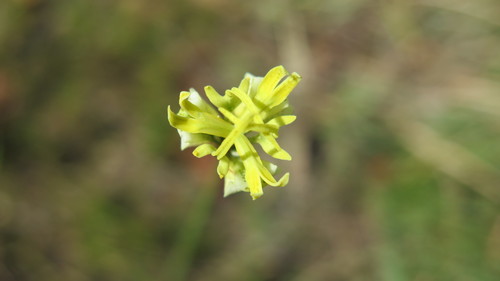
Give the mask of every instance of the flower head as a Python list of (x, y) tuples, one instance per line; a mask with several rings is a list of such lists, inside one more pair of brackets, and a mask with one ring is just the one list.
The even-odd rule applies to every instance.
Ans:
[(197, 146), (193, 153), (198, 158), (210, 155), (215, 156), (219, 161), (217, 171), (220, 177), (225, 179), (224, 196), (237, 192), (248, 191), (254, 200), (263, 195), (263, 184), (274, 186), (285, 186), (289, 179), (289, 173), (284, 174), (278, 181), (273, 176), (277, 170), (277, 166), (261, 159), (254, 146), (255, 143), (259, 144), (265, 152), (276, 159), (291, 160), (291, 156), (279, 146), (277, 141), (279, 129), (283, 126), (291, 123), (297, 118), (293, 115), (289, 115), (291, 110), (286, 98), (302, 78), (296, 73), (289, 74), (282, 65), (272, 68), (264, 77), (257, 77), (247, 73), (239, 86), (226, 91), (224, 95), (220, 95), (212, 86), (206, 86), (204, 90), (208, 99), (215, 107), (204, 101), (194, 89), (181, 92), (179, 100), (180, 110), (176, 115), (168, 106), (168, 119), (171, 126), (177, 128), (181, 139), (181, 149), (193, 146)]

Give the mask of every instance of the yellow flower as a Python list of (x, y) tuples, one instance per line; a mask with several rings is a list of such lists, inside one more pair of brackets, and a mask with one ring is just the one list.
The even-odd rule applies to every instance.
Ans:
[(203, 157), (210, 154), (219, 160), (217, 171), (220, 177), (225, 178), (224, 197), (236, 192), (248, 191), (254, 200), (263, 195), (263, 183), (273, 186), (285, 186), (290, 178), (288, 172), (277, 181), (273, 176), (277, 169), (276, 165), (262, 160), (253, 146), (254, 142), (259, 144), (267, 154), (275, 158), (283, 160), (291, 160), (291, 156), (279, 146), (277, 140), (280, 127), (291, 123), (297, 118), (293, 115), (289, 115), (290, 109), (287, 98), (290, 93), (302, 78), (296, 73), (288, 74), (283, 65), (272, 68), (264, 77), (257, 77), (247, 73), (239, 86), (226, 91), (224, 95), (218, 94), (212, 86), (205, 86), (205, 93), (209, 100), (216, 108), (205, 102), (195, 90), (181, 92), (179, 102), (181, 108), (176, 115), (168, 106), (168, 119), (172, 127), (177, 128), (181, 138), (181, 150), (194, 145), (198, 147), (192, 153), (197, 157)]

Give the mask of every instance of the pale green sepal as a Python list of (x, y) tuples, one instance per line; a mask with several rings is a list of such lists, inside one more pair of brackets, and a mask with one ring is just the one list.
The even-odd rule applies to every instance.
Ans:
[[(199, 94), (195, 89), (191, 88), (189, 91), (189, 94), (188, 98), (189, 102), (190, 102), (198, 107), (201, 111), (212, 114), (217, 115), (217, 111), (209, 104), (204, 100), (203, 100)], [(182, 96), (182, 91), (181, 94)]]
[(206, 134), (195, 134), (186, 132), (178, 129), (179, 130), (177, 130), (180, 136), (181, 140), (181, 150), (185, 150), (186, 148), (214, 142), (214, 137), (211, 136)]
[(224, 197), (228, 196), (235, 193), (245, 191), (249, 191), (248, 186), (243, 174), (243, 166), (241, 162), (237, 162), (231, 161), (230, 164), (229, 169), (224, 179)]
[(274, 175), (277, 171), (278, 170), (278, 166), (270, 162), (262, 160), (262, 162), (264, 166), (267, 170), (269, 170), (270, 173)]
[(251, 98), (254, 98), (257, 93), (259, 87), (264, 78), (263, 77), (255, 76), (250, 73), (246, 73), (244, 77), (250, 79), (250, 88), (248, 94)]
[(241, 192), (243, 191), (247, 191), (248, 188), (244, 178), (242, 175), (235, 175), (228, 173), (229, 174), (225, 177), (224, 184), (224, 195), (222, 196), (226, 197), (235, 193)]

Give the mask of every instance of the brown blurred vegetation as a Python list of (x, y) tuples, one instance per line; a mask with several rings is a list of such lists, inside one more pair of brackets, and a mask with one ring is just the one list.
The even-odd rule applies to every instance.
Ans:
[[(437, 0), (239, 1), (217, 0), (165, 1), (141, 0), (106, 1), (90, 0), (9, 0), (0, 2), (0, 280), (294, 280), (381, 280), (388, 281), (499, 280), (500, 268), (500, 2), (492, 0), (465, 1)], [(211, 85), (220, 91), (237, 85), (245, 72), (261, 75), (279, 63), (303, 76), (302, 83), (290, 96), (299, 120), (283, 130), (280, 141), (295, 159), (289, 163), (278, 163), (291, 173), (291, 183), (283, 189), (266, 188), (264, 197), (254, 202), (246, 193), (222, 199), (222, 182), (217, 178), (214, 159), (195, 159), (188, 151), (180, 152), (177, 132), (166, 122), (166, 105), (176, 106), (179, 91)]]

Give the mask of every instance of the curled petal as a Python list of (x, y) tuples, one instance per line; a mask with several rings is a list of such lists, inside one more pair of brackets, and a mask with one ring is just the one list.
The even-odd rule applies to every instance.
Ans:
[(193, 155), (198, 158), (201, 158), (212, 153), (212, 152), (216, 150), (214, 146), (210, 144), (203, 144), (199, 146), (193, 151)]
[(272, 93), (271, 97), (267, 99), (264, 103), (266, 104), (271, 108), (280, 104), (285, 101), (285, 100), (291, 92), (301, 80), (301, 76), (296, 73), (292, 73), (291, 76), (288, 77), (278, 86), (276, 88)]
[(233, 89), (227, 91), (228, 94), (236, 96), (242, 103), (247, 109), (249, 111), (252, 113), (257, 122), (263, 123), (263, 121), (260, 115), (260, 111), (261, 111), (255, 104), (249, 96), (244, 93), (241, 89), (237, 88), (233, 88)]
[(197, 106), (190, 101), (189, 102), (189, 98), (191, 94), (192, 93), (184, 91), (180, 93), (179, 104), (182, 110), (190, 116), (195, 118), (200, 116), (203, 111)]
[(230, 163), (230, 161), (228, 157), (222, 157), (218, 164), (217, 171), (217, 172), (220, 178), (222, 178), (228, 174)]
[(210, 101), (213, 104), (218, 108), (225, 108), (229, 110), (231, 110), (235, 108), (239, 103), (239, 102), (235, 97), (228, 95), (227, 94), (223, 96), (218, 93), (212, 86), (206, 86), (204, 89), (207, 97)]
[(271, 186), (276, 187), (282, 187), (287, 185), (289, 180), (289, 173), (285, 173), (278, 181), (274, 180), (274, 178), (273, 177), (273, 181), (266, 181), (265, 178), (263, 178), (266, 183)]
[(248, 191), (254, 200), (263, 195), (263, 185), (284, 186), (289, 182), (289, 173), (284, 174), (278, 181), (274, 176), (278, 166), (262, 160), (256, 150), (253, 144), (258, 143), (266, 153), (275, 158), (283, 160), (291, 160), (291, 155), (281, 148), (276, 140), (280, 128), (295, 121), (296, 117), (290, 114), (292, 110), (287, 101), (288, 96), (302, 78), (296, 73), (289, 74), (283, 66), (277, 66), (269, 71), (264, 77), (257, 77), (247, 73), (239, 86), (226, 91), (224, 95), (220, 95), (213, 87), (207, 85), (204, 89), (210, 103), (205, 102), (194, 89), (180, 93), (179, 101), (180, 109), (176, 114), (168, 106), (168, 119), (170, 124), (177, 129), (181, 137), (181, 149), (191, 146), (197, 146), (192, 153), (197, 157), (203, 157), (210, 154), (217, 157), (219, 161), (217, 172), (220, 178), (224, 178), (224, 196), (241, 191)]
[(221, 119), (207, 114), (203, 114), (203, 119), (194, 119), (181, 116), (176, 114), (168, 107), (168, 118), (170, 125), (180, 130), (191, 133), (200, 133), (212, 135), (222, 137), (226, 137), (230, 133), (232, 128), (231, 124)]
[(287, 125), (295, 121), (296, 120), (296, 116), (292, 115), (284, 115), (273, 118), (265, 124), (275, 126), (279, 128), (279, 127)]
[(251, 88), (251, 83), (252, 77), (247, 76), (246, 75), (242, 81), (241, 81), (239, 86), (238, 87), (239, 89), (247, 95), (249, 95), (249, 92)]
[(278, 142), (271, 136), (267, 135), (259, 135), (257, 138), (256, 142), (259, 143), (264, 151), (271, 156), (277, 159), (286, 160), (291, 160), (291, 155), (279, 146)]
[(269, 170), (270, 173), (274, 175), (277, 171), (278, 169), (277, 165), (274, 164), (270, 162), (262, 160), (262, 162), (265, 168)]
[[(242, 160), (246, 171), (245, 179), (247, 180), (251, 194), (254, 199), (260, 197), (259, 193), (262, 189), (262, 185), (261, 180), (272, 186), (281, 186), (285, 185), (288, 181), (288, 175), (285, 174), (280, 180), (281, 181), (276, 181), (269, 170), (266, 168), (258, 155), (255, 149), (246, 137), (242, 136), (236, 140), (235, 145), (236, 149)], [(250, 169), (252, 172), (249, 176), (248, 172)], [(250, 183), (248, 180), (252, 180)]]
[(276, 135), (278, 131), (278, 127), (273, 125), (267, 124), (250, 124), (247, 128), (246, 132), (252, 131), (267, 134), (271, 134)]
[(283, 66), (277, 66), (272, 69), (267, 73), (262, 81), (259, 86), (256, 94), (255, 99), (264, 103), (267, 104), (265, 101), (269, 100), (272, 93), (275, 88), (278, 84), (280, 80), (288, 74)]
[(206, 95), (212, 104), (213, 104), (217, 107), (223, 107), (226, 105), (226, 101), (223, 96), (222, 96), (211, 86), (206, 86), (204, 89)]

